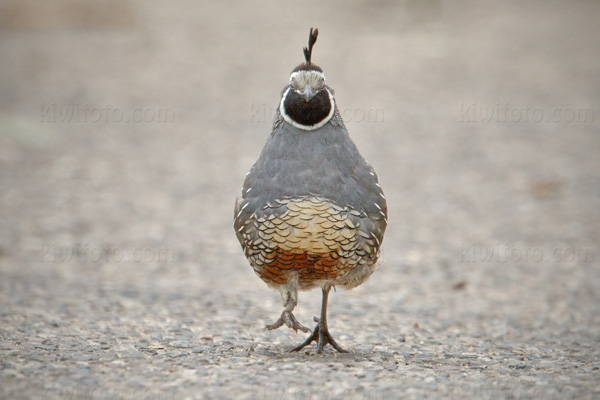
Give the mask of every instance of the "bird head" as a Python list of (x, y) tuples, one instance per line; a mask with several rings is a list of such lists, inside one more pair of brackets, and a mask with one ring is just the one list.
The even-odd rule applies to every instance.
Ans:
[(335, 107), (333, 92), (326, 84), (325, 76), (322, 69), (311, 61), (313, 48), (318, 36), (318, 29), (310, 29), (308, 48), (304, 47), (305, 62), (293, 69), (290, 75), (289, 83), (284, 89), (280, 105), (280, 112), (285, 121), (303, 130), (313, 130), (322, 126), (330, 120), (333, 115)]

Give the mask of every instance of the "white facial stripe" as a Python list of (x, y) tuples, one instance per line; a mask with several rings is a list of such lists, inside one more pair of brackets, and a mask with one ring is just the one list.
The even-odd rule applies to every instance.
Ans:
[(323, 79), (324, 83), (326, 81), (324, 73), (318, 71), (312, 70), (308, 71), (298, 71), (291, 73), (289, 83), (291, 84), (293, 79), (296, 79), (299, 75), (303, 74), (312, 73), (319, 76)]
[(280, 104), (280, 112), (285, 121), (293, 126), (303, 130), (314, 130), (319, 128), (325, 125), (332, 117), (334, 113), (335, 109), (335, 102), (332, 94), (328, 88), (325, 88), (328, 94), (330, 100), (331, 108), (328, 115), (321, 121), (316, 124), (308, 126), (300, 124), (294, 121), (289, 117), (285, 111), (284, 104), (285, 99), (291, 88), (290, 86), (286, 91), (282, 97)]

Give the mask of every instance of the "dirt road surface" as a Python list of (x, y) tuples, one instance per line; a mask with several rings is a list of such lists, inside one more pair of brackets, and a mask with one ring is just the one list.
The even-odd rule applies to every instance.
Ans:
[[(312, 2), (277, 4), (262, 2), (179, 2), (51, 0), (44, 2), (5, 0), (0, 5), (0, 399), (438, 399), (594, 399), (600, 397), (600, 40), (598, 1), (500, 2), (493, 4), (442, 1)], [(273, 113), (290, 71), (300, 62), (310, 26), (321, 31), (312, 59), (324, 69), (352, 137), (378, 173), (388, 200), (390, 218), (380, 267), (367, 283), (352, 291), (339, 290), (330, 296), (330, 330), (350, 354), (315, 354), (314, 346), (298, 354), (287, 352), (305, 337), (290, 330), (263, 331), (281, 312), (280, 297), (257, 278), (244, 258), (232, 230), (232, 205), (244, 178), (270, 132)], [(320, 292), (302, 292), (296, 315), (306, 325), (319, 312)]]

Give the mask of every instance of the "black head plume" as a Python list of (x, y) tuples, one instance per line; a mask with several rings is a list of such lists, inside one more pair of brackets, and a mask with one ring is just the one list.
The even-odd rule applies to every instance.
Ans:
[(318, 34), (318, 29), (315, 29), (311, 28), (309, 36), (308, 47), (304, 47), (303, 49), (306, 62), (309, 66), (311, 63), (312, 49), (317, 40)]

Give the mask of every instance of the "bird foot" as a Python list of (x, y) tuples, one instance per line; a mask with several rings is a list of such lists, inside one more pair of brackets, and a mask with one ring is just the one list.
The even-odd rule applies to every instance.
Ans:
[(290, 351), (296, 352), (315, 341), (317, 342), (317, 354), (321, 354), (325, 346), (325, 345), (329, 344), (336, 350), (341, 353), (348, 353), (348, 351), (340, 347), (335, 341), (329, 332), (328, 328), (326, 323), (321, 323), (319, 318), (315, 317), (314, 319), (317, 324), (314, 330), (309, 338), (305, 342)]
[(310, 329), (299, 323), (296, 319), (292, 312), (288, 310), (284, 310), (279, 318), (272, 324), (266, 325), (265, 329), (269, 330), (273, 330), (279, 328), (284, 324), (291, 329), (296, 331), (300, 330), (307, 333), (310, 332)]

